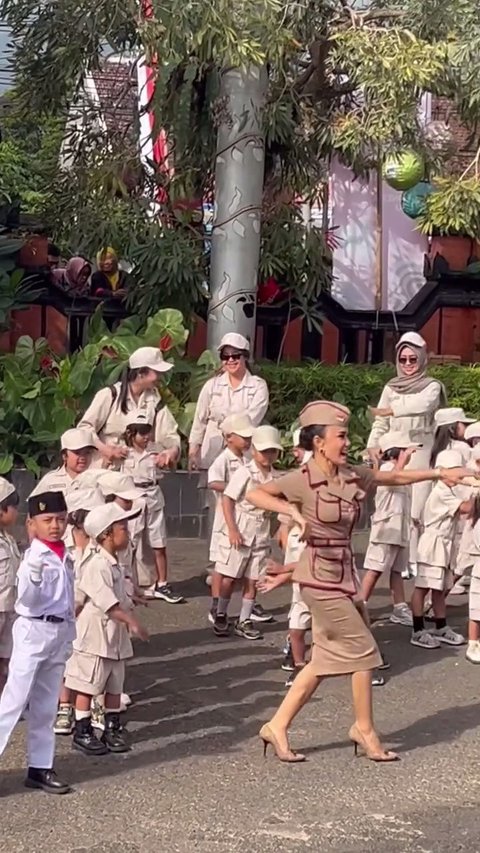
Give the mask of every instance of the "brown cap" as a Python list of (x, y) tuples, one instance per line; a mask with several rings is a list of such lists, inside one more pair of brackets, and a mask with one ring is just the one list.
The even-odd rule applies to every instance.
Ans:
[(328, 401), (319, 400), (307, 404), (300, 413), (299, 418), (300, 426), (303, 427), (315, 425), (324, 426), (347, 426), (351, 413), (349, 409), (339, 403)]

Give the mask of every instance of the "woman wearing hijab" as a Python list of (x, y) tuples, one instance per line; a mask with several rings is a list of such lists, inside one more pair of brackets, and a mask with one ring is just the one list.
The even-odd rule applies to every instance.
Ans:
[[(425, 341), (417, 332), (408, 332), (401, 337), (396, 347), (396, 360), (397, 376), (388, 382), (383, 390), (377, 407), (371, 410), (374, 421), (367, 444), (370, 457), (377, 465), (380, 457), (380, 437), (389, 431), (400, 433), (413, 445), (419, 445), (408, 466), (409, 470), (421, 470), (429, 467), (435, 432), (435, 413), (441, 407), (446, 405), (446, 394), (443, 384), (427, 375), (427, 346)], [(430, 482), (421, 482), (412, 487), (410, 558), (411, 570), (415, 572), (416, 556), (416, 549), (423, 507), (430, 491)]]
[(74, 256), (68, 262), (64, 269), (54, 270), (52, 272), (53, 281), (58, 285), (68, 292), (75, 295), (88, 295), (88, 281), (92, 272), (90, 263), (82, 257), (78, 256)]
[(112, 247), (101, 248), (96, 257), (98, 270), (92, 275), (91, 282), (91, 295), (98, 298), (117, 298), (121, 299), (126, 296), (127, 288), (127, 274), (119, 268), (118, 255)]

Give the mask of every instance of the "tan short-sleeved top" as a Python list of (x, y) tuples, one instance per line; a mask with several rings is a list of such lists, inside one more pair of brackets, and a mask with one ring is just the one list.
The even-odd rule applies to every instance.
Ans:
[(119, 562), (104, 549), (99, 546), (95, 554), (89, 555), (85, 563), (81, 565), (77, 583), (76, 600), (85, 600), (83, 608), (77, 619), (77, 635), (73, 645), (75, 650), (114, 660), (129, 658), (134, 654), (126, 626), (110, 617), (107, 612), (118, 604), (126, 612), (132, 608), (126, 592), (124, 571)]
[(315, 590), (318, 598), (354, 597), (359, 589), (351, 546), (351, 537), (354, 526), (359, 516), (361, 503), (367, 491), (374, 486), (375, 476), (372, 470), (364, 466), (345, 467), (339, 470), (337, 477), (329, 479), (312, 458), (306, 465), (279, 478), (278, 485), (287, 500), (297, 505), (310, 526), (310, 537), (293, 573), (293, 580)]
[[(254, 460), (250, 460), (234, 472), (223, 494), (235, 501), (235, 514), (237, 526), (246, 544), (251, 545), (255, 539), (262, 542), (268, 540), (270, 535), (270, 515), (265, 511), (255, 507), (245, 498), (248, 491), (273, 479), (275, 475), (274, 469), (264, 473), (257, 465)], [(223, 526), (226, 533), (226, 524), (223, 519)]]
[(432, 566), (449, 567), (459, 515), (459, 510), (462, 503), (468, 496), (468, 490), (461, 484), (452, 488), (442, 482), (436, 482), (425, 504), (423, 520), (424, 529), (420, 537), (417, 548), (417, 561)]
[(16, 581), (17, 573), (20, 563), (20, 553), (16, 543), (12, 536), (4, 531), (0, 531), (0, 612), (13, 612), (14, 608), (16, 593)]

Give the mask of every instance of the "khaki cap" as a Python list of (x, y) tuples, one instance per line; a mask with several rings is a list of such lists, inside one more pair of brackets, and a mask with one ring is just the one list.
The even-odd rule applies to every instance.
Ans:
[(303, 427), (316, 425), (323, 426), (347, 426), (351, 413), (347, 407), (335, 402), (319, 400), (309, 403), (301, 411), (299, 417), (300, 426)]
[(283, 450), (280, 439), (280, 433), (274, 426), (265, 425), (256, 428), (253, 432), (252, 443), (255, 449), (262, 451), (269, 449), (274, 449)]
[(136, 488), (132, 477), (123, 474), (119, 472), (111, 471), (106, 471), (98, 478), (98, 486), (104, 496), (111, 495), (133, 501), (142, 497), (142, 491)]
[(462, 457), (458, 451), (452, 450), (444, 450), (439, 453), (436, 458), (435, 465), (436, 468), (464, 468)]
[(4, 501), (8, 497), (16, 491), (15, 486), (10, 482), (3, 477), (0, 477), (0, 502)]
[(426, 349), (427, 345), (426, 342), (421, 335), (416, 332), (407, 332), (403, 334), (396, 345), (397, 350), (401, 347), (411, 345), (419, 349), (424, 348)]
[(93, 539), (97, 539), (100, 535), (116, 523), (129, 520), (135, 518), (139, 515), (141, 510), (137, 510), (123, 511), (121, 507), (114, 503), (110, 503), (96, 507), (89, 512), (85, 519), (83, 526), (86, 534)]
[(162, 353), (158, 347), (141, 347), (134, 351), (130, 357), (128, 364), (131, 369), (137, 369), (148, 368), (158, 373), (167, 372), (173, 368), (173, 364), (164, 360)]
[(87, 448), (95, 448), (93, 433), (89, 430), (82, 428), (74, 428), (68, 430), (62, 434), (60, 441), (62, 450), (69, 450), (74, 451)]
[(465, 414), (463, 409), (459, 407), (450, 407), (438, 409), (434, 416), (434, 420), (436, 427), (451, 425), (458, 423), (471, 424), (475, 422), (475, 418), (468, 418)]
[(476, 421), (468, 426), (465, 431), (464, 437), (466, 441), (468, 441), (474, 438), (480, 438), (480, 421)]
[(382, 452), (384, 452), (395, 447), (401, 449), (405, 449), (411, 447), (419, 447), (420, 444), (412, 441), (402, 433), (393, 431), (390, 431), (381, 436), (379, 440), (379, 447)]
[(243, 351), (250, 352), (250, 344), (247, 338), (238, 333), (226, 333), (222, 338), (217, 348), (218, 351), (221, 351), (224, 347), (229, 346), (239, 351)]
[(89, 489), (74, 489), (66, 495), (66, 502), (68, 513), (80, 510), (90, 510), (104, 503), (102, 492), (97, 488), (91, 488)]
[(220, 426), (221, 430), (224, 435), (235, 434), (247, 438), (253, 437), (254, 427), (250, 418), (247, 414), (235, 414), (226, 417)]
[(135, 409), (128, 413), (127, 426), (138, 425), (146, 425), (153, 426), (153, 419), (151, 415), (146, 409)]

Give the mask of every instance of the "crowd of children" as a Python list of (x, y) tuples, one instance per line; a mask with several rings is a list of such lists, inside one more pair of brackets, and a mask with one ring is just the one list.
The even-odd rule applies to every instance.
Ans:
[[(164, 601), (181, 602), (168, 586), (166, 546), (165, 503), (160, 484), (162, 468), (170, 462), (152, 442), (155, 413), (141, 407), (125, 414), (124, 450), (104, 468), (91, 465), (96, 446), (94, 435), (84, 427), (68, 430), (61, 438), (62, 465), (42, 478), (29, 498), (27, 528), (30, 542), (22, 560), (11, 531), (17, 520), (19, 498), (12, 484), (0, 477), (0, 755), (24, 712), (28, 721), (28, 769), (26, 785), (54, 793), (66, 793), (71, 787), (56, 776), (53, 767), (55, 734), (71, 735), (73, 747), (91, 757), (130, 749), (121, 714), (131, 700), (125, 690), (125, 661), (133, 655), (131, 637), (148, 638), (135, 613), (135, 608), (168, 587)], [(472, 469), (472, 477), (452, 488), (439, 481), (433, 485), (425, 505), (418, 542), (418, 558), (411, 605), (407, 603), (403, 576), (407, 568), (410, 530), (410, 486), (377, 488), (359, 596), (367, 603), (381, 575), (387, 573), (392, 597), (391, 622), (411, 628), (411, 643), (424, 649), (463, 645), (465, 638), (446, 623), (446, 597), (459, 576), (471, 576), (467, 659), (480, 664), (480, 481), (474, 476), (480, 467), (480, 423), (474, 423), (458, 408), (438, 411), (431, 466)], [(263, 635), (257, 623), (271, 618), (255, 600), (262, 576), (298, 562), (304, 546), (300, 527), (289, 517), (279, 517), (276, 533), (270, 515), (247, 502), (247, 492), (279, 475), (276, 466), (282, 447), (278, 430), (268, 425), (254, 427), (247, 412), (228, 415), (220, 425), (225, 447), (208, 468), (208, 487), (217, 498), (209, 558), (214, 563), (208, 619), (218, 639), (233, 633), (244, 640), (260, 640)], [(311, 615), (297, 585), (293, 584), (283, 669), (288, 672), (288, 687), (305, 664)], [(389, 470), (407, 467), (418, 446), (392, 430), (380, 437), (381, 469)], [(293, 454), (298, 465), (304, 465), (312, 454), (302, 446), (301, 431), (293, 433)], [(238, 616), (230, 623), (231, 598), (237, 588), (241, 594)], [(284, 553), (282, 566), (270, 557), (274, 540)], [(426, 627), (425, 603), (432, 604), (433, 627)]]

